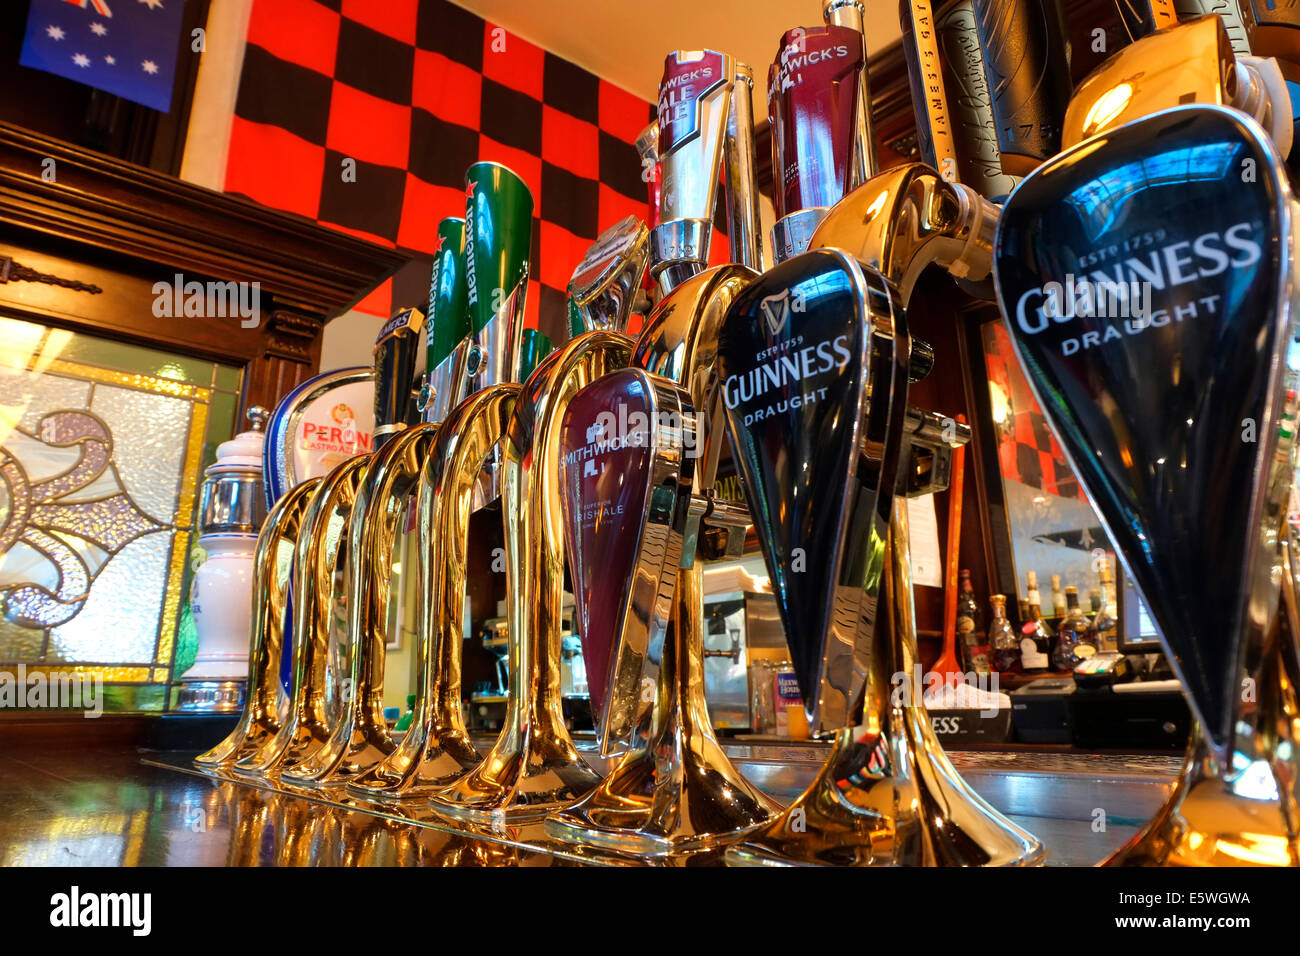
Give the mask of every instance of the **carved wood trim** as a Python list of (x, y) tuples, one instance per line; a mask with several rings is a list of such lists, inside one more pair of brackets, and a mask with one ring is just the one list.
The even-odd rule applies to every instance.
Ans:
[[(319, 226), (308, 220), (189, 183), (5, 123), (0, 123), (0, 259), (8, 256), (9, 284), (0, 279), (0, 305), (18, 316), (228, 362), (244, 368), (244, 404), (274, 405), (285, 392), (314, 373), (319, 363), (321, 334), (326, 320), (344, 311), (409, 260), (407, 255)], [(172, 283), (177, 272), (186, 280), (259, 283), (261, 326), (245, 329), (237, 318), (154, 318), (154, 283)], [(87, 285), (103, 291), (89, 299)]]
[(265, 294), (327, 318), (347, 309), (408, 260), (409, 256), (322, 227), (300, 216), (278, 212), (245, 199), (223, 194), (11, 125), (0, 123), (0, 218), (6, 226), (88, 245), (132, 258), (186, 270), (217, 280), (259, 281)]

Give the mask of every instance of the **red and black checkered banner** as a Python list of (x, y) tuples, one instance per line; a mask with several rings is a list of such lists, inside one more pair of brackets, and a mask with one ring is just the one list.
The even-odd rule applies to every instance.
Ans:
[(634, 141), (653, 116), (651, 104), (445, 0), (254, 0), (229, 150), (224, 189), (378, 243), (410, 251), (418, 259), (364, 300), (359, 309), (387, 317), (394, 307), (425, 304), (437, 224), (443, 217), (464, 215), (464, 174), (474, 161), (497, 161), (513, 169), (531, 188), (535, 204), (527, 322), (558, 343), (567, 339), (566, 288), (573, 270), (599, 231), (627, 215), (647, 218), (648, 193)]
[(991, 334), (985, 335), (985, 360), (990, 387), (1001, 392), (1005, 411), (999, 424), (1000, 436), (998, 451), (1002, 475), (1029, 487), (1064, 498), (1080, 498), (1079, 484), (1048, 424), (1017, 362), (1010, 337), (1001, 321), (990, 322)]

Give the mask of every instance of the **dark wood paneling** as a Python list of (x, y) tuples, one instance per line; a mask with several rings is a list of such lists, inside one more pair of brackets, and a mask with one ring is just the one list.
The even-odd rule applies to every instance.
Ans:
[(193, 50), (192, 31), (206, 24), (210, 0), (187, 0), (177, 41), (177, 56), (170, 111), (164, 113), (66, 78), (20, 65), (19, 60), (30, 4), (17, 2), (0, 4), (0, 88), (10, 92), (0, 99), (0, 122), (10, 123), (172, 175), (180, 172), (194, 90), (202, 54)]
[[(0, 122), (0, 253), (32, 270), (99, 288), (98, 292), (39, 281), (0, 282), (0, 304), (15, 316), (233, 363), (245, 369), (245, 404), (273, 406), (280, 396), (317, 369), (323, 323), (351, 306), (408, 260), (406, 255), (321, 227), (302, 217), (283, 213)], [(154, 315), (155, 283), (172, 284), (178, 272), (185, 281), (258, 283), (260, 306), (258, 323), (245, 329), (237, 317), (170, 318)]]

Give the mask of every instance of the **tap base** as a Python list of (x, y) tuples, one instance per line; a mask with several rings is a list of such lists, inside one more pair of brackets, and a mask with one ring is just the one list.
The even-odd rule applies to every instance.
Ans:
[(771, 820), (779, 807), (738, 774), (715, 740), (702, 746), (681, 750), (664, 760), (662, 744), (629, 753), (591, 795), (549, 816), (544, 824), (547, 835), (562, 841), (645, 857), (669, 856), (715, 848), (739, 840)]
[(1111, 867), (1185, 866), (1300, 866), (1300, 749), (1296, 748), (1300, 725), (1300, 657), (1294, 641), (1296, 604), (1291, 565), (1288, 561), (1281, 605), (1275, 616), (1273, 645), (1265, 654), (1256, 677), (1253, 712), (1240, 716), (1230, 754), (1231, 766), (1228, 772), (1197, 724), (1179, 777), (1165, 805), (1141, 831), (1100, 865)]
[[(958, 776), (930, 732), (919, 750), (904, 739), (891, 747), (885, 737), (857, 736), (861, 728), (844, 728), (837, 732), (834, 749), (816, 780), (777, 820), (755, 837), (726, 851), (725, 860), (728, 866), (1021, 866), (1041, 864), (1046, 855), (1041, 843), (994, 810)], [(911, 738), (919, 728), (928, 728), (923, 707), (905, 707), (904, 722)], [(900, 761), (892, 775), (875, 768)]]
[(535, 726), (515, 731), (507, 729), (481, 763), (466, 777), (433, 795), (430, 802), (435, 812), (453, 819), (487, 823), (546, 816), (584, 796), (600, 783), (600, 775), (583, 760), (560, 722), (560, 733)]
[(1193, 744), (1183, 774), (1165, 806), (1143, 830), (1100, 865), (1105, 867), (1300, 866), (1300, 835), (1288, 824), (1278, 801), (1253, 799), (1235, 794), (1220, 777), (1205, 774)]
[(421, 746), (415, 759), (396, 764), (392, 757), (345, 787), (347, 796), (366, 802), (389, 805), (429, 800), (435, 793), (455, 783), (475, 768), (483, 759), (467, 736), (453, 733), (428, 736)]

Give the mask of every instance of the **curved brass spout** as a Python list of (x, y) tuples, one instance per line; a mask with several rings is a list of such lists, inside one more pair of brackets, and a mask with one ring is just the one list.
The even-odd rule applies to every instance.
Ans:
[(244, 710), (234, 730), (217, 746), (195, 758), (193, 763), (202, 768), (214, 768), (231, 763), (254, 752), (277, 733), (287, 710), (287, 701), (279, 677), (283, 639), (283, 627), (293, 546), (310, 498), (320, 481), (313, 479), (297, 486), (281, 498), (268, 516), (259, 535), (254, 555), (248, 689)]
[(393, 546), (399, 521), (420, 474), (420, 466), (437, 429), (434, 425), (419, 425), (396, 434), (374, 456), (357, 494), (349, 530), (347, 572), (348, 628), (351, 673), (344, 688), (342, 713), (328, 742), (308, 759), (281, 775), (287, 783), (312, 787), (340, 785), (368, 771), (395, 749), (383, 717), (383, 673), (385, 658), (388, 601), (391, 589)]
[(509, 681), (507, 710), (502, 732), (482, 763), (457, 783), (434, 794), (432, 804), (436, 811), (463, 818), (523, 817), (547, 813), (591, 791), (601, 777), (579, 757), (564, 723), (561, 705), (560, 674), (562, 597), (565, 555), (559, 480), (559, 437), (562, 414), (573, 394), (607, 371), (627, 364), (633, 340), (619, 333), (596, 331), (577, 337), (545, 359), (524, 386), (513, 415), (505, 443), (505, 475), (502, 512), (505, 518), (509, 640)]
[(358, 487), (365, 476), (370, 459), (359, 455), (340, 464), (321, 481), (308, 506), (302, 522), (294, 556), (294, 666), (289, 714), (277, 734), (258, 750), (234, 763), (235, 774), (259, 777), (294, 767), (317, 752), (328, 740), (332, 731), (333, 701), (340, 693), (339, 683), (345, 675), (332, 672), (328, 666), (330, 634), (336, 595), (335, 580), (347, 557), (347, 529)]
[(603, 783), (590, 795), (547, 819), (546, 833), (563, 840), (647, 855), (661, 855), (708, 848), (737, 839), (772, 819), (781, 808), (735, 770), (715, 736), (705, 700), (702, 567), (697, 565), (679, 570), (671, 634), (665, 641), (649, 740), (623, 758)]
[(968, 187), (943, 180), (935, 170), (925, 164), (915, 163), (890, 168), (848, 194), (831, 208), (811, 236), (808, 249), (840, 248), (881, 273), (899, 287), (902, 303), (906, 305), (921, 274), (932, 264), (945, 268), (969, 293), (992, 301), (995, 297), (992, 282), (992, 247), (999, 212), (998, 207)]
[(636, 347), (634, 364), (675, 381), (688, 389), (695, 409), (701, 456), (694, 469), (697, 502), (685, 519), (681, 568), (677, 570), (672, 621), (661, 648), (651, 647), (648, 657), (662, 656), (648, 733), (638, 734), (640, 744), (623, 758), (602, 784), (587, 797), (549, 817), (546, 832), (567, 841), (653, 855), (703, 848), (737, 838), (767, 821), (780, 809), (736, 770), (715, 738), (704, 695), (702, 567), (693, 559), (699, 519), (711, 493), (721, 446), (726, 440), (716, 390), (717, 333), (733, 300), (758, 274), (741, 265), (725, 265), (698, 274), (675, 287), (651, 315)]
[(420, 546), (419, 551), (420, 600), (417, 623), (419, 663), (412, 724), (395, 750), (381, 764), (348, 785), (346, 793), (361, 800), (381, 802), (421, 799), (461, 778), (482, 761), (465, 727), (461, 701), (461, 668), (471, 501), (483, 462), (505, 434), (520, 388), (517, 384), (489, 386), (464, 401), (447, 418), (422, 468), (418, 497)]
[(894, 502), (885, 559), (882, 621), (875, 629), (861, 725), (838, 730), (833, 751), (813, 784), (772, 824), (746, 842), (727, 849), (726, 860), (729, 865), (857, 865), (982, 866), (1033, 865), (1046, 855), (1040, 843), (989, 806), (955, 771), (932, 730), (923, 703), (904, 686), (899, 694), (894, 675), (919, 675), (906, 504), (900, 496)]

